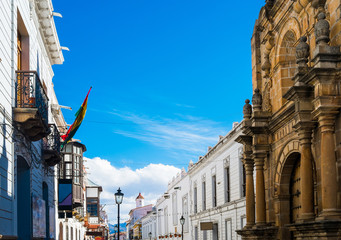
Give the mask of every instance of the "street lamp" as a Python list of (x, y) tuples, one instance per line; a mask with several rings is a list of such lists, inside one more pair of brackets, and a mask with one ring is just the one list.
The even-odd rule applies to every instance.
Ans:
[(148, 234), (150, 239), (151, 240), (152, 234), (152, 232), (148, 232), (150, 233)]
[(185, 218), (182, 216), (181, 215), (180, 222), (180, 223), (182, 227), (182, 234), (181, 232), (182, 240), (183, 240), (184, 236), (183, 235), (183, 226), (185, 222)]
[(117, 231), (118, 235), (117, 239), (119, 240), (120, 234), (120, 228), (119, 230), (120, 226), (120, 204), (122, 203), (124, 194), (121, 192), (120, 187), (115, 194), (115, 199), (116, 203), (118, 206), (118, 218)]
[(115, 225), (114, 228), (114, 234), (115, 232), (114, 236), (116, 237), (116, 236), (118, 229), (117, 225)]

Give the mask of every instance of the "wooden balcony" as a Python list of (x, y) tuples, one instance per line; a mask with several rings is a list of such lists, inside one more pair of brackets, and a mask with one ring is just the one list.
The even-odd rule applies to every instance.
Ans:
[(18, 123), (21, 131), (32, 141), (36, 141), (41, 139), (48, 135), (50, 130), (48, 126), (48, 99), (44, 89), (41, 84), (39, 77), (35, 71), (16, 71), (17, 74), (15, 107), (13, 110), (14, 117), (14, 121)]
[(61, 146), (60, 138), (60, 134), (56, 125), (54, 124), (49, 124), (50, 134), (43, 139), (43, 156), (45, 163), (49, 166), (53, 166), (61, 162), (62, 158), (60, 150), (60, 144)]

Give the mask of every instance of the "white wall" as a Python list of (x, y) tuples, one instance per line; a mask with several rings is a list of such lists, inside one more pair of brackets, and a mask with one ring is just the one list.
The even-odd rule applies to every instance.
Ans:
[[(245, 217), (245, 197), (242, 197), (242, 170), (241, 155), (242, 145), (234, 141), (241, 133), (240, 126), (233, 130), (218, 142), (218, 144), (214, 147), (197, 163), (189, 170), (191, 182), (191, 208), (192, 234), (194, 237), (194, 229), (198, 226), (198, 239), (204, 239), (204, 233), (200, 229), (200, 222), (212, 222), (218, 225), (219, 239), (225, 239), (226, 235), (227, 227), (231, 226), (228, 232), (230, 236), (226, 239), (242, 239), (234, 231), (242, 228), (242, 222)], [(225, 175), (224, 171), (227, 166), (230, 170), (230, 202), (225, 202)], [(212, 176), (216, 176), (217, 202), (217, 206), (213, 208), (212, 181)], [(203, 210), (202, 197), (202, 182), (206, 181), (206, 210)], [(194, 213), (194, 194), (193, 189), (197, 185), (197, 196), (198, 212)], [(213, 235), (213, 230), (207, 230), (207, 239), (212, 239)]]
[[(189, 199), (189, 177), (183, 168), (182, 173), (180, 173), (169, 182), (168, 187), (166, 194), (160, 197), (157, 202), (155, 207), (157, 212), (157, 217), (156, 221), (157, 229), (157, 236), (162, 236), (176, 233), (181, 235), (182, 227), (180, 221), (181, 216), (184, 216), (185, 220), (184, 231), (184, 239), (190, 239), (190, 231), (189, 231), (191, 223), (189, 220), (189, 212), (190, 208)], [(188, 200), (187, 201), (187, 208), (183, 203), (184, 199)]]
[[(190, 164), (188, 172), (183, 171), (171, 180), (165, 193), (157, 201), (155, 206), (157, 214), (154, 222), (156, 223), (157, 237), (172, 233), (181, 233), (181, 226), (179, 220), (183, 213), (185, 218), (184, 233), (184, 240), (190, 240), (195, 239), (194, 229), (198, 228), (198, 239), (204, 239), (204, 232), (200, 230), (200, 222), (212, 222), (218, 225), (218, 229), (219, 239), (242, 239), (234, 231), (242, 228), (245, 223), (245, 197), (242, 196), (242, 162), (241, 164), (242, 145), (234, 141), (241, 133), (241, 125), (234, 128), (224, 137), (220, 138), (218, 143), (212, 148), (210, 148), (205, 156), (199, 158), (199, 162), (193, 165)], [(225, 202), (225, 182), (224, 169), (228, 166), (230, 170), (230, 202)], [(212, 207), (212, 176), (216, 176), (217, 207)], [(202, 191), (202, 182), (206, 182), (206, 210), (203, 210)], [(197, 213), (194, 213), (194, 187), (197, 186)], [(188, 210), (182, 208), (184, 197), (187, 197), (188, 205)], [(207, 240), (213, 239), (212, 230), (207, 230)], [(173, 196), (176, 196), (177, 204), (173, 204)], [(178, 207), (176, 211), (173, 209), (173, 205)], [(174, 216), (176, 216), (177, 222)]]
[[(1, 0), (0, 5), (0, 106), (0, 184), (1, 188), (0, 195), (0, 234), (4, 235), (17, 236), (17, 205), (15, 196), (17, 191), (16, 182), (16, 159), (18, 155), (22, 155), (28, 162), (31, 167), (31, 193), (42, 199), (42, 186), (44, 181), (48, 185), (49, 193), (49, 207), (55, 208), (55, 195), (54, 168), (45, 168), (42, 163), (41, 148), (41, 140), (33, 143), (24, 139), (19, 132), (14, 131), (13, 136), (12, 113), (12, 107), (14, 107), (16, 74), (17, 66), (17, 47), (18, 11), (22, 18), (29, 37), (29, 70), (36, 70), (39, 64), (40, 79), (46, 84), (48, 97), (54, 95), (52, 80), (53, 74), (50, 59), (46, 50), (48, 47), (44, 45), (43, 37), (41, 34), (38, 16), (35, 10), (35, 1), (27, 0)], [(49, 122), (55, 122), (50, 113)], [(50, 6), (51, 4), (50, 0), (43, 0)], [(59, 47), (59, 40), (57, 44)]]

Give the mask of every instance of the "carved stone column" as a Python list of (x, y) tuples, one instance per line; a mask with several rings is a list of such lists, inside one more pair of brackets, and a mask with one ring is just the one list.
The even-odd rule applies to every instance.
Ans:
[(300, 180), (301, 188), (301, 213), (299, 217), (300, 220), (310, 220), (314, 218), (314, 200), (313, 183), (314, 185), (313, 178), (313, 159), (311, 147), (312, 131), (314, 125), (313, 121), (309, 123), (304, 123), (299, 124), (298, 134), (300, 139), (301, 153), (301, 161), (300, 174), (301, 182)]
[[(313, 113), (319, 124), (321, 135), (321, 140), (320, 144), (321, 149), (320, 164), (322, 207), (322, 211), (319, 217), (323, 219), (340, 219), (340, 209), (337, 209), (337, 198), (338, 184), (336, 168), (336, 164), (335, 147), (336, 147), (334, 129), (336, 116), (339, 114), (341, 106), (341, 97), (338, 89), (338, 84), (339, 78), (336, 71), (330, 69), (337, 69), (340, 61), (341, 52), (339, 46), (335, 47), (329, 45), (329, 41), (330, 27), (329, 23), (326, 19), (325, 13), (320, 12), (317, 17), (318, 21), (315, 25), (316, 48), (315, 48), (313, 61), (314, 65), (312, 73), (315, 75), (312, 81), (318, 91), (315, 91), (316, 94), (313, 102), (315, 111)], [(321, 5), (325, 1), (320, 1)]]
[(336, 167), (335, 146), (334, 133), (335, 119), (335, 115), (330, 113), (321, 114), (318, 118), (321, 132), (321, 179), (322, 201), (322, 211), (321, 216), (330, 216), (337, 215), (337, 192), (338, 188), (337, 183)]
[(255, 223), (255, 205), (254, 184), (254, 180), (253, 176), (254, 168), (254, 163), (252, 157), (252, 136), (242, 135), (241, 135), (235, 140), (238, 142), (242, 144), (243, 144), (243, 163), (245, 168), (246, 178), (246, 228), (251, 228)]
[[(254, 184), (253, 175), (254, 167), (254, 163), (252, 157), (252, 136), (245, 135), (241, 135), (235, 140), (243, 145), (243, 163), (245, 168), (246, 178), (246, 224), (245, 228), (251, 228), (255, 223), (255, 205)], [(243, 119), (244, 117), (243, 126), (243, 133), (248, 132), (249, 126), (250, 128), (251, 123), (250, 119), (252, 114), (252, 107), (249, 100), (247, 99), (243, 108)]]
[(264, 174), (264, 160), (266, 156), (266, 153), (254, 153), (254, 158), (256, 173), (256, 224), (259, 225), (264, 225), (266, 222), (266, 210), (265, 195)]
[(246, 221), (247, 219), (246, 227), (252, 227), (255, 223), (255, 205), (254, 186), (253, 176), (254, 168), (254, 164), (251, 158), (247, 157), (245, 159), (244, 157), (244, 162), (246, 174)]

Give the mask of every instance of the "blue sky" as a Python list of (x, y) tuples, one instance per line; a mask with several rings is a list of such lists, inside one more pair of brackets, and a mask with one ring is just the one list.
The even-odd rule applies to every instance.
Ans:
[(70, 52), (64, 52), (65, 63), (54, 67), (55, 76), (54, 80), (55, 90), (60, 104), (73, 107), (73, 111), (63, 110), (66, 121), (71, 125), (75, 113), (80, 106), (90, 86), (94, 87), (89, 96), (88, 109), (85, 119), (75, 136), (87, 146), (86, 158), (99, 159), (106, 160), (117, 169), (127, 167), (136, 172), (151, 164), (173, 165), (177, 168), (187, 167), (189, 160), (196, 162), (199, 156), (206, 154), (208, 146), (214, 146), (220, 135), (225, 135), (231, 128), (233, 122), (242, 120), (242, 109), (245, 99), (252, 97), (251, 74), (251, 38), (255, 21), (264, 1), (192, 0), (119, 0), (82, 1), (54, 0), (54, 10), (61, 13), (64, 17), (55, 19), (61, 45), (69, 48)]

